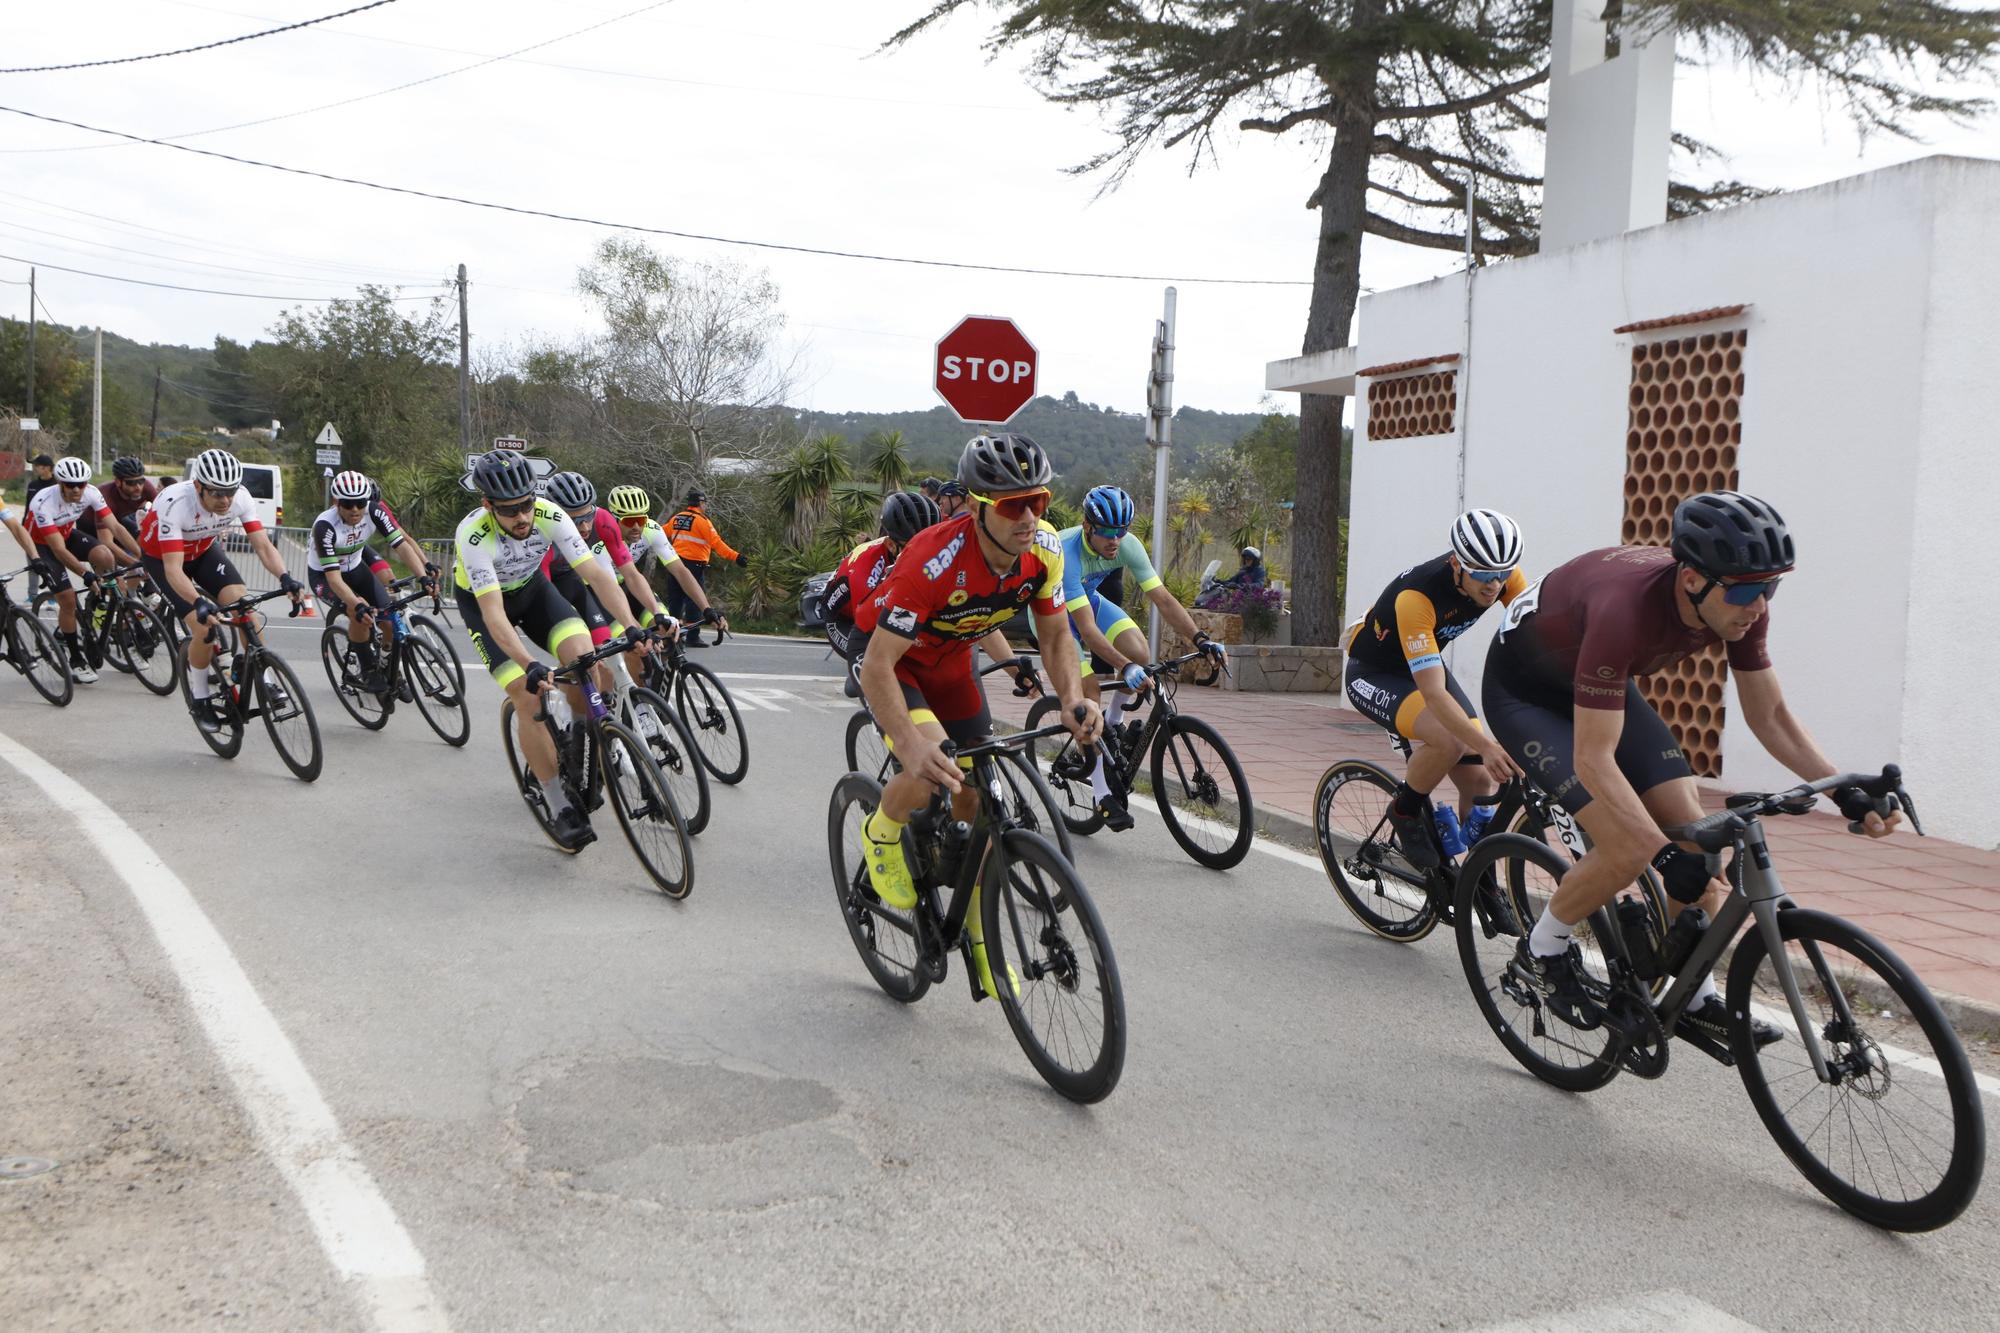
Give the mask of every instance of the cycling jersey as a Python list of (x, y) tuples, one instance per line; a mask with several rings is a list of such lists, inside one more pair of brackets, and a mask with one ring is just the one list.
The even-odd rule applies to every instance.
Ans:
[[(1588, 552), (1556, 568), (1517, 599), (1488, 656), (1488, 675), (1512, 690), (1544, 698), (1566, 699), (1579, 707), (1619, 710), (1627, 708), (1627, 680), (1660, 671), (1720, 640), (1707, 626), (1687, 626), (1681, 619), (1676, 560), (1667, 548), (1620, 546)], [(1767, 613), (1740, 639), (1725, 646), (1729, 665), (1736, 670), (1762, 670), (1771, 667), (1766, 645), (1769, 621)]]
[(1007, 622), (1026, 606), (1042, 617), (1061, 614), (1061, 572), (1039, 532), (1034, 543), (1004, 574), (995, 574), (988, 566), (973, 528), (976, 513), (966, 513), (919, 532), (907, 545), (873, 600), (877, 630), (914, 641), (901, 662), (924, 668), (963, 662), (969, 671), (972, 643)]
[(65, 500), (61, 485), (50, 485), (39, 490), (27, 503), (27, 527), (31, 537), (37, 544), (50, 545), (56, 540), (68, 538), (80, 518), (87, 514), (110, 514), (102, 494), (94, 484), (86, 484), (77, 500)]
[(238, 524), (246, 534), (263, 531), (253, 497), (239, 487), (226, 510), (220, 514), (211, 513), (202, 504), (195, 481), (187, 480), (164, 487), (142, 521), (140, 538), (143, 552), (156, 558), (178, 551), (187, 562), (206, 552), (216, 539)]
[[(628, 548), (615, 515), (602, 506), (594, 506), (591, 513), (588, 530), (579, 529), (580, 536), (591, 550), (595, 559), (609, 572), (616, 574), (621, 566), (631, 563), (633, 558)], [(544, 573), (553, 574), (556, 551), (552, 546), (542, 558), (541, 567)]]
[(627, 540), (635, 562), (650, 554), (657, 557), (663, 566), (678, 563), (680, 558), (675, 551), (673, 542), (659, 523), (649, 518), (637, 540)]
[(889, 546), (890, 538), (879, 537), (856, 546), (839, 564), (822, 592), (822, 603), (825, 616), (830, 620), (850, 621), (863, 632), (872, 632), (874, 625), (873, 595), (890, 574), (896, 559)]
[(1121, 569), (1130, 570), (1142, 594), (1162, 585), (1163, 581), (1154, 568), (1139, 538), (1129, 531), (1123, 535), (1114, 554), (1108, 558), (1098, 555), (1084, 538), (1082, 526), (1066, 528), (1058, 534), (1061, 542), (1063, 584), (1066, 609), (1073, 611), (1090, 601), (1087, 594), (1097, 592), (1103, 583)]
[[(1487, 608), (1457, 590), (1449, 553), (1400, 572), (1386, 587), (1365, 618), (1351, 630), (1346, 647), (1348, 662), (1371, 670), (1394, 669), (1412, 676), (1418, 671), (1443, 664), (1441, 650), (1470, 628)], [(1498, 601), (1509, 606), (1527, 589), (1525, 577), (1517, 567), (1503, 584)]]
[(587, 563), (593, 556), (571, 519), (560, 507), (540, 498), (534, 502), (533, 523), (526, 537), (517, 540), (506, 533), (493, 513), (483, 506), (466, 515), (455, 532), (455, 585), (476, 594), (495, 589), (506, 592), (520, 588), (541, 573), (544, 555), (552, 549), (560, 551), (573, 569)]
[(159, 489), (153, 482), (142, 478), (140, 482), (140, 495), (136, 498), (127, 498), (120, 486), (115, 483), (103, 491), (105, 503), (115, 518), (121, 521), (138, 516), (157, 499)]
[(379, 533), (392, 548), (403, 536), (392, 514), (378, 501), (370, 500), (365, 506), (360, 517), (352, 521), (343, 518), (337, 506), (323, 511), (312, 524), (308, 547), (309, 566), (315, 570), (337, 570), (344, 574), (357, 568), (369, 554), (367, 544), (371, 536)]

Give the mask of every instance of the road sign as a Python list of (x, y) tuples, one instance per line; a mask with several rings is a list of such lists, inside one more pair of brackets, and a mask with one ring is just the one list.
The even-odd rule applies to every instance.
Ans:
[(322, 428), (315, 440), (316, 446), (338, 449), (342, 447), (342, 440), (333, 424), (329, 421)]
[(494, 438), (491, 445), (495, 449), (509, 449), (519, 452), (526, 452), (528, 445), (527, 440), (523, 437), (509, 435)]
[[(559, 469), (554, 459), (533, 455), (525, 455), (526, 459), (536, 479), (538, 494), (542, 483)], [(465, 473), (461, 479), (461, 487), (469, 492), (476, 492), (471, 475), (482, 454), (466, 454), (465, 459)]]
[(24, 417), (19, 419), (19, 428), (23, 433), (40, 431), (40, 424), (38, 418)]
[(1010, 319), (995, 317), (968, 316), (937, 342), (934, 363), (934, 389), (962, 420), (970, 422), (1004, 423), (1012, 418), (1034, 397), (1039, 353)]
[(320, 448), (315, 451), (315, 464), (323, 466), (336, 467), (342, 463), (342, 451), (338, 448)]

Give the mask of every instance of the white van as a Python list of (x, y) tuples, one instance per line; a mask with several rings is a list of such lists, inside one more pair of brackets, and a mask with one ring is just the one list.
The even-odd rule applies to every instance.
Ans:
[[(242, 464), (244, 474), (243, 487), (256, 503), (260, 521), (267, 527), (282, 527), (285, 510), (282, 469), (274, 465), (246, 462)], [(183, 478), (191, 476), (194, 459), (185, 460)]]

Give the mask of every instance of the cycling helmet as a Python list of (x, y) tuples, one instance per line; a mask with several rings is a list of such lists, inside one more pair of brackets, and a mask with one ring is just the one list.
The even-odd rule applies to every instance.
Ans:
[(1473, 509), (1459, 516), (1452, 525), (1450, 536), (1451, 548), (1463, 568), (1482, 571), (1511, 570), (1519, 565), (1522, 552), (1522, 540), (1518, 525), (1509, 517), (1491, 509)]
[(1694, 495), (1680, 502), (1674, 513), (1671, 528), (1671, 549), (1675, 558), (1714, 579), (1777, 574), (1795, 567), (1794, 543), (1782, 516), (1766, 502), (1740, 492), (1718, 491)]
[(114, 477), (120, 480), (142, 478), (145, 470), (143, 462), (135, 457), (125, 456), (115, 460), (112, 468)]
[(488, 499), (502, 501), (517, 500), (536, 494), (536, 481), (533, 470), (524, 456), (513, 450), (495, 449), (479, 457), (472, 471), (472, 479), (475, 489)]
[(934, 499), (940, 494), (943, 483), (938, 477), (925, 477), (921, 482), (919, 488), (923, 494)]
[(83, 459), (73, 456), (65, 456), (55, 462), (53, 470), (54, 479), (60, 483), (74, 485), (89, 483), (91, 476), (90, 465)]
[(614, 515), (625, 518), (650, 516), (652, 505), (649, 494), (642, 488), (634, 485), (615, 486), (610, 492), (607, 503)]
[(547, 498), (566, 510), (577, 510), (589, 508), (595, 505), (597, 497), (594, 485), (582, 474), (572, 471), (566, 471), (553, 474), (547, 481), (543, 492)]
[(960, 458), (957, 477), (971, 492), (993, 495), (1017, 494), (1047, 487), (1055, 472), (1043, 448), (1026, 435), (1005, 433), (998, 435), (979, 435), (968, 441)]
[(881, 514), (881, 532), (899, 543), (907, 543), (922, 530), (939, 522), (940, 512), (935, 502), (929, 497), (919, 492), (898, 492), (891, 495), (885, 503)]
[(968, 489), (964, 483), (954, 478), (943, 481), (938, 488), (938, 495), (940, 499), (948, 497), (961, 498), (969, 495)]
[(1133, 500), (1124, 489), (1111, 485), (1101, 485), (1091, 490), (1085, 497), (1083, 511), (1085, 522), (1093, 527), (1126, 530), (1131, 527), (1135, 512)]
[(337, 501), (357, 502), (371, 499), (372, 486), (368, 477), (355, 469), (339, 472), (333, 479), (331, 485), (331, 495)]
[(234, 455), (224, 449), (208, 449), (197, 456), (191, 470), (192, 479), (201, 484), (219, 490), (229, 490), (239, 487), (243, 480), (243, 466)]

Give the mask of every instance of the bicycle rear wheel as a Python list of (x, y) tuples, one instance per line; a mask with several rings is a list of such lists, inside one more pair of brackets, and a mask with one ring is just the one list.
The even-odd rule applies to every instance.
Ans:
[(1122, 989), (1112, 951), (1101, 921), (1073, 867), (1046, 838), (1026, 830), (1007, 829), (988, 847), (980, 897), (982, 933), (1003, 1012), (1026, 1056), (1052, 1088), (1075, 1103), (1099, 1102), (1114, 1090), (1122, 1073), (1127, 1037)]
[[(1807, 1014), (1837, 1082), (1822, 1083), (1806, 1052), (1761, 929), (1754, 926), (1738, 941), (1727, 984), (1733, 1052), (1747, 1093), (1773, 1139), (1812, 1185), (1841, 1208), (1880, 1228), (1908, 1232), (1938, 1229), (1958, 1217), (1972, 1201), (1984, 1172), (1985, 1134), (1980, 1094), (1963, 1047), (1934, 998), (1906, 964), (1872, 936), (1838, 917), (1790, 908), (1778, 914), (1778, 931)], [(1760, 1050), (1750, 1035), (1752, 1017), (1763, 1017), (1788, 1030), (1785, 1038)]]
[(630, 846), (658, 890), (669, 899), (684, 900), (692, 890), (694, 870), (692, 851), (685, 822), (645, 744), (617, 722), (607, 718), (597, 721), (593, 737), (600, 748), (599, 763), (616, 817)]
[(429, 644), (449, 670), (455, 692), (462, 699), (466, 694), (464, 668), (452, 646), (446, 628), (430, 616), (410, 612), (405, 621), (413, 637), (420, 638)]
[(741, 782), (747, 772), (748, 758), (747, 739), (736, 705), (721, 681), (706, 666), (684, 661), (676, 674), (673, 699), (690, 734), (694, 737), (700, 759), (717, 781), (732, 785)]
[(1439, 922), (1439, 910), (1425, 884), (1426, 876), (1406, 860), (1387, 817), (1396, 780), (1378, 765), (1357, 758), (1336, 762), (1323, 773), (1315, 793), (1313, 810), (1316, 841), (1324, 870), (1341, 900), (1363, 925), (1381, 937), (1398, 942), (1414, 942), (1425, 938)]
[(644, 742), (661, 770), (661, 775), (684, 817), (689, 836), (700, 834), (709, 822), (711, 803), (706, 769), (695, 752), (694, 742), (675, 710), (656, 693), (643, 687), (634, 687), (628, 694), (629, 728)]
[(438, 737), (453, 747), (462, 747), (469, 738), (471, 724), (467, 702), (450, 669), (427, 640), (413, 636), (402, 644), (402, 671), (420, 714)]
[[(922, 965), (915, 924), (915, 912), (925, 910), (922, 899), (913, 911), (898, 911), (883, 904), (873, 890), (869, 879), (862, 824), (881, 802), (881, 787), (869, 776), (851, 772), (837, 781), (830, 804), (828, 820), (829, 854), (835, 894), (850, 937), (870, 975), (889, 997), (907, 1004), (920, 999), (933, 983)], [(910, 837), (906, 832), (903, 839), (906, 858), (910, 855)]]
[(263, 723), (280, 758), (298, 779), (305, 782), (315, 781), (321, 771), (323, 755), (316, 719), (301, 682), (286, 662), (278, 655), (266, 649), (258, 651), (254, 681)]
[[(245, 720), (243, 709), (233, 696), (234, 685), (228, 678), (223, 677), (214, 679), (215, 698), (220, 700), (224, 719), (220, 730), (212, 733), (197, 726), (197, 733), (208, 747), (221, 758), (232, 759), (239, 753), (243, 743)], [(181, 688), (183, 700), (192, 714), (196, 707), (191, 687), (192, 667), (181, 671)], [(216, 676), (215, 659), (211, 657), (210, 665), (203, 669), (212, 676)]]
[(336, 697), (353, 719), (368, 730), (379, 731), (385, 727), (388, 719), (388, 708), (380, 697), (363, 691), (359, 682), (360, 670), (356, 647), (348, 637), (347, 622), (343, 613), (329, 616), (321, 637), (320, 648), (323, 668)]
[[(1475, 891), (1484, 882), (1504, 894), (1517, 922), (1535, 922), (1572, 862), (1536, 840), (1510, 834), (1494, 834), (1481, 839), (1459, 868), (1454, 915), (1461, 963), (1479, 1009), (1510, 1054), (1535, 1077), (1566, 1091), (1589, 1091), (1607, 1084), (1620, 1070), (1615, 1033), (1608, 1022), (1591, 1031), (1573, 1029), (1550, 1012), (1540, 996), (1512, 971), (1519, 937), (1503, 933), (1489, 937), (1483, 928)], [(1605, 962), (1590, 922), (1579, 923), (1574, 934), (1588, 979), (1608, 986)]]
[(16, 667), (46, 701), (57, 707), (67, 706), (74, 696), (74, 684), (67, 657), (58, 639), (40, 619), (16, 606), (10, 606), (6, 613), (6, 632), (9, 652)]
[[(1089, 774), (1097, 758), (1097, 751), (1084, 751), (1068, 733), (1062, 733), (1033, 741), (1032, 753), (1034, 766), (1044, 776), (1045, 784), (1052, 795), (1057, 816), (1068, 831), (1077, 836), (1088, 836), (1103, 826), (1103, 817), (1099, 815)], [(1037, 730), (1052, 723), (1060, 706), (1058, 698), (1046, 695), (1031, 707), (1025, 723), (1025, 730)]]
[(125, 601), (119, 608), (110, 627), (107, 643), (107, 657), (112, 657), (115, 648), (114, 664), (132, 673), (148, 691), (165, 697), (175, 690), (180, 674), (180, 654), (172, 631), (157, 611), (141, 601)]
[[(503, 700), (500, 716), (504, 749), (520, 795), (538, 826), (553, 846), (567, 855), (575, 855), (580, 849), (566, 846), (556, 837), (547, 797), (540, 783), (526, 763), (524, 752), (516, 735), (517, 719), (513, 701), (511, 697)], [(533, 719), (522, 721), (519, 725), (536, 726), (543, 725)], [(569, 792), (572, 801), (576, 801), (576, 793)]]
[(1150, 772), (1154, 798), (1170, 834), (1195, 861), (1211, 869), (1230, 869), (1241, 862), (1251, 846), (1254, 812), (1246, 777), (1234, 753), (1213, 726), (1198, 718), (1179, 713), (1159, 729), (1152, 747)]

